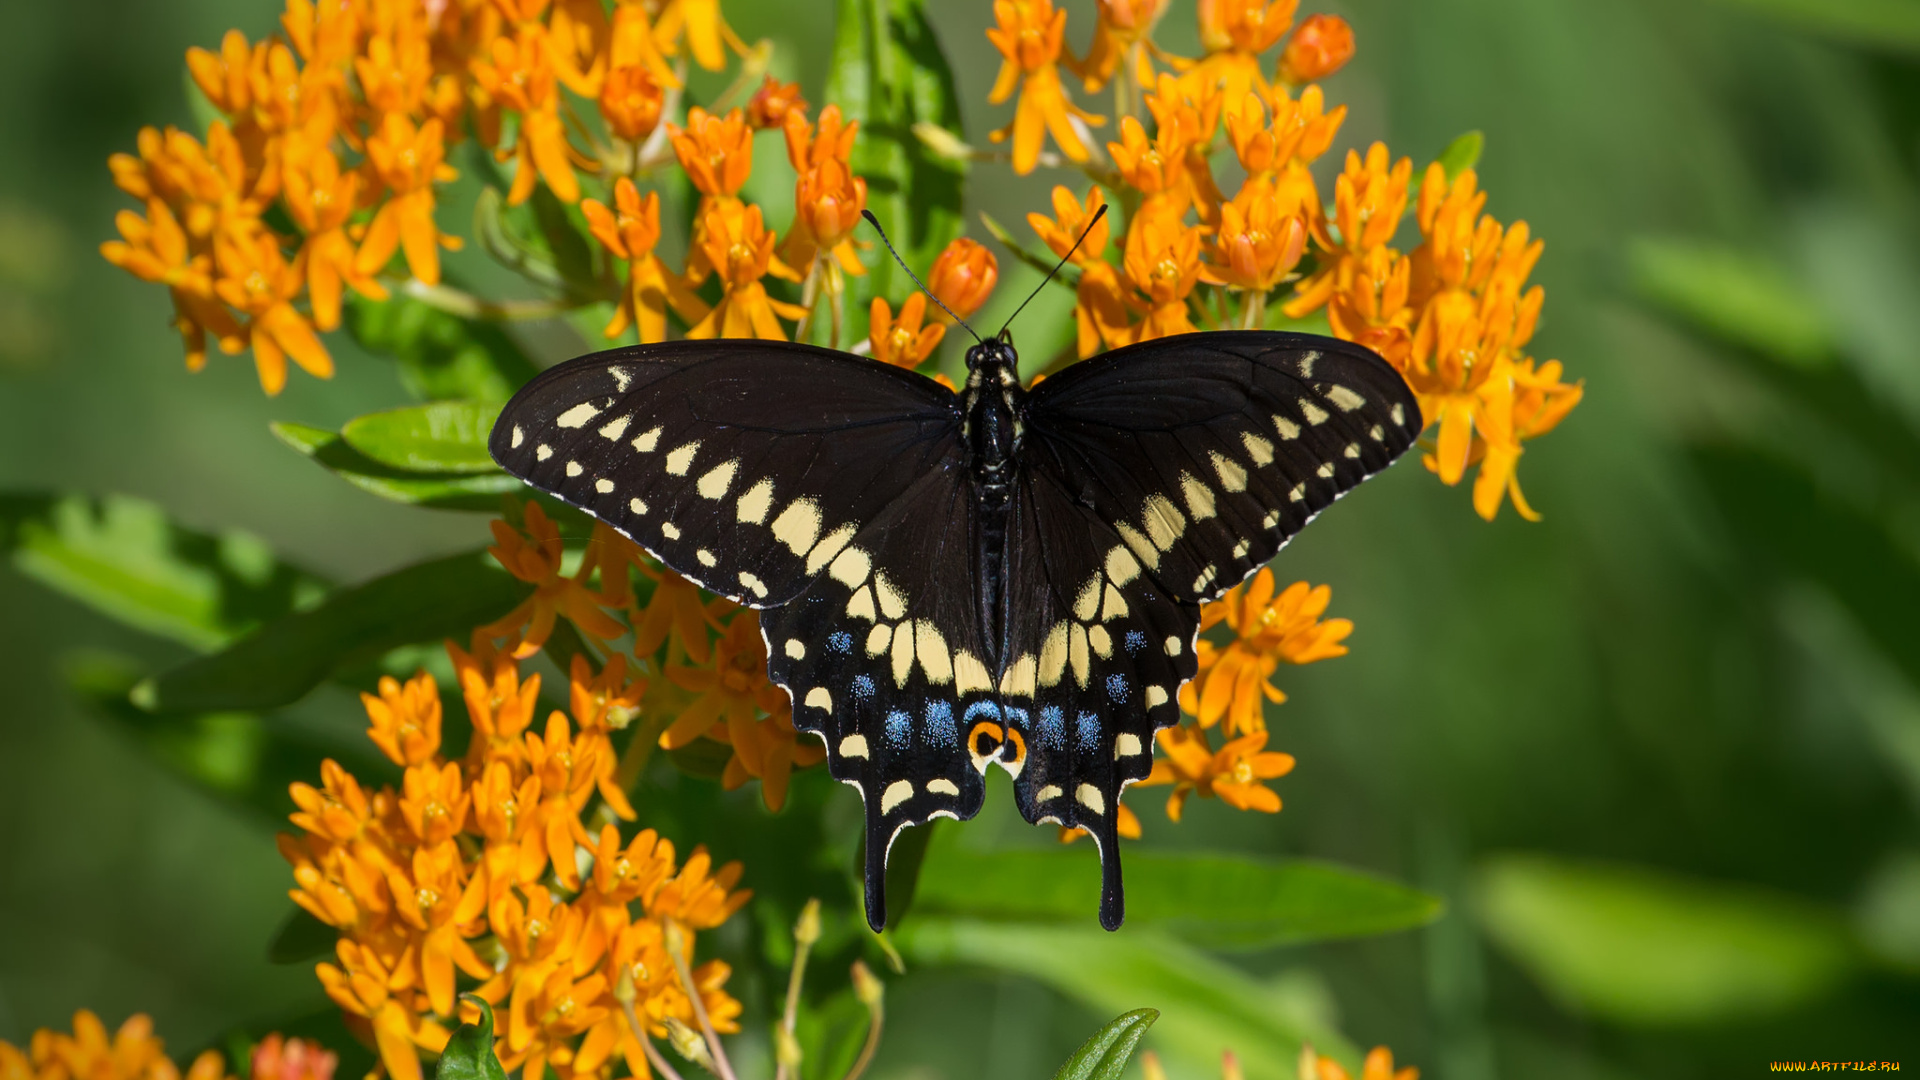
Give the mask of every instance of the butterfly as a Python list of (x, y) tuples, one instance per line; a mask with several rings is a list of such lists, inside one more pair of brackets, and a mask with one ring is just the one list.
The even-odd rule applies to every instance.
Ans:
[(888, 849), (903, 828), (939, 817), (969, 819), (981, 808), (987, 767), (1005, 767), (1026, 820), (1085, 828), (1101, 848), (1101, 924), (1115, 930), (1125, 913), (1115, 819), (1124, 787), (1150, 774), (1154, 732), (1178, 721), (1178, 689), (1195, 675), (1200, 607), (1259, 570), (1323, 508), (1407, 450), (1424, 424), (1415, 398), (1397, 372), (1371, 350), (1333, 338), (1273, 331), (1196, 332), (1124, 347), (1069, 367), (1028, 390), (1017, 377), (1017, 353), (1005, 331), (967, 351), (968, 381), (958, 392), (922, 375), (851, 354), (778, 340), (685, 340), (613, 349), (563, 363), (532, 379), (506, 406), (490, 435), (491, 454), (506, 471), (603, 521), (703, 588), (760, 611), (770, 679), (791, 695), (794, 727), (824, 740), (831, 776), (858, 787), (864, 798), (866, 910), (875, 930), (885, 925), (884, 873)]

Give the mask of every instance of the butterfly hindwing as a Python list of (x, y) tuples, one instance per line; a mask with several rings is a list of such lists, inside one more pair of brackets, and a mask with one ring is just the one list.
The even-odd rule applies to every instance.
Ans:
[(1172, 596), (1201, 603), (1219, 595), (1265, 564), (1320, 510), (1406, 451), (1423, 425), (1418, 403), (1399, 375), (1369, 350), (1333, 339), (1267, 331), (1198, 333), (1142, 343), (1069, 368), (1035, 387), (1026, 414), (1026, 449), (1029, 467), (1048, 471), (1084, 505), (1111, 524)]
[(508, 472), (607, 522), (681, 574), (714, 592), (754, 607), (778, 606), (799, 593), (854, 536), (936, 462), (957, 451), (957, 398), (924, 377), (847, 354), (784, 342), (728, 340), (658, 343), (602, 352), (558, 365), (529, 382), (506, 407), (489, 440), (493, 456)]
[(983, 720), (999, 720), (973, 599), (978, 536), (971, 488), (958, 453), (930, 470), (853, 539), (796, 599), (762, 618), (770, 655), (769, 674), (793, 696), (795, 727), (821, 735), (827, 746), (830, 774), (861, 789), (866, 807), (866, 893), (869, 921), (876, 928), (885, 925), (884, 870), (888, 850), (902, 828), (942, 816), (969, 819), (979, 810), (984, 794), (982, 771), (999, 741), (997, 735), (985, 755), (972, 749), (971, 731)]
[(1153, 732), (1178, 720), (1178, 687), (1196, 673), (1192, 645), (1199, 619), (1197, 604), (1171, 596), (1144, 568), (1117, 531), (1078, 502), (1057, 478), (1042, 470), (1029, 470), (1016, 488), (1008, 530), (1006, 637), (1008, 661), (999, 686), (1012, 735), (1004, 758), (1015, 777), (1015, 798), (1026, 820), (1084, 827), (1099, 844), (1103, 863), (1102, 923), (1112, 930), (1123, 915), (1117, 828), (1119, 798), (1126, 785), (1146, 778), (1152, 767)]

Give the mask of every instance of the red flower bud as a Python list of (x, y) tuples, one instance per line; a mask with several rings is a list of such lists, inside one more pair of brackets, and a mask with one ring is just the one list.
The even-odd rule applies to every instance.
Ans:
[(1351, 26), (1343, 19), (1335, 15), (1316, 14), (1303, 21), (1294, 31), (1286, 46), (1280, 63), (1279, 76), (1282, 81), (1294, 85), (1316, 81), (1335, 73), (1351, 59), (1355, 51), (1355, 40)]

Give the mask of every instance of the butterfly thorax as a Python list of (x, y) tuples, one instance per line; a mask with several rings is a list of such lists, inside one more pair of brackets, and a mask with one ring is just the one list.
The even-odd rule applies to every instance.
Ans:
[(986, 644), (997, 662), (1004, 624), (1005, 537), (1019, 444), (1022, 434), (1022, 415), (1026, 394), (1017, 375), (1017, 355), (1010, 342), (995, 338), (968, 350), (969, 378), (962, 395), (963, 432), (977, 507), (977, 520), (981, 535), (976, 550), (979, 611)]

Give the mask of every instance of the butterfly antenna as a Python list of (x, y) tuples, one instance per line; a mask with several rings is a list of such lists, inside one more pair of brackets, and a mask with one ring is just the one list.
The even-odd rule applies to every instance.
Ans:
[(1009, 318), (1000, 330), (1000, 334), (1004, 334), (1011, 323), (1025, 307), (1053, 278), (1078, 249), (1096, 224), (1101, 220), (1108, 208), (1106, 204), (1102, 204), (1095, 212), (1080, 236), (1043, 281)]
[(924, 292), (959, 325), (975, 338), (978, 343), (985, 344), (982, 338), (963, 320), (956, 314), (918, 278), (893, 247), (877, 219), (869, 209), (862, 209), (862, 215), (875, 229), (884, 244), (900, 266), (919, 287)]

